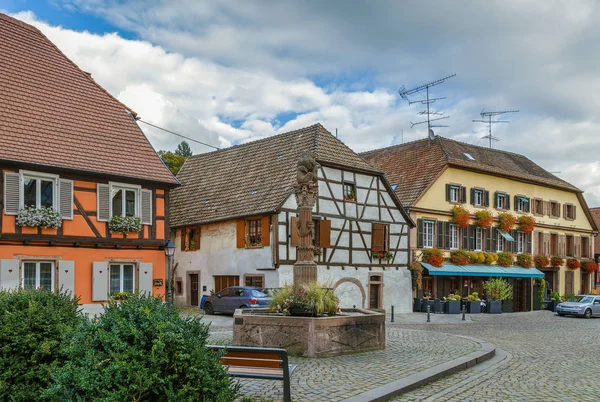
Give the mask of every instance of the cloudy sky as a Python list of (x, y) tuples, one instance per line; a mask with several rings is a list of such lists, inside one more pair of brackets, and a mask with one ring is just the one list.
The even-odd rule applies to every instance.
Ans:
[[(525, 154), (546, 169), (585, 190), (589, 206), (600, 206), (599, 144), (600, 64), (600, 2), (581, 0), (576, 2), (540, 0), (498, 1), (313, 1), (79, 0), (0, 0), (0, 9), (41, 29), (63, 52), (145, 120), (221, 148), (320, 122), (357, 152), (423, 138), (427, 132), (422, 124), (411, 129), (411, 122), (419, 121), (420, 104), (410, 106), (397, 95), (401, 85), (409, 88), (455, 73), (456, 77), (433, 89), (433, 96), (447, 98), (434, 106), (451, 117), (445, 121), (450, 127), (437, 129), (435, 133), (472, 144), (485, 145), (486, 125), (472, 122), (482, 110), (519, 109), (520, 113), (506, 116), (512, 122), (494, 126), (494, 135), (501, 139), (493, 147)], [(180, 138), (141, 125), (156, 148), (174, 150)], [(191, 142), (195, 154), (211, 149)]]

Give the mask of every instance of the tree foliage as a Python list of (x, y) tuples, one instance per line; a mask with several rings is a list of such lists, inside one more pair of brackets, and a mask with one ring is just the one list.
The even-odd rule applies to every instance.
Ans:
[(193, 155), (192, 151), (189, 145), (186, 141), (182, 141), (178, 146), (175, 152), (175, 154), (182, 156), (186, 158), (187, 158)]
[(161, 158), (165, 164), (174, 175), (177, 175), (184, 163), (187, 158), (193, 155), (192, 151), (189, 145), (186, 141), (182, 141), (178, 146), (175, 152), (163, 150), (159, 150), (158, 154)]

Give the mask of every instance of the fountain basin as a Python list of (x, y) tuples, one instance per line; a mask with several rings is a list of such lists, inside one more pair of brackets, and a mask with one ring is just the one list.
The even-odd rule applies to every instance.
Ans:
[(385, 314), (380, 312), (362, 309), (343, 309), (341, 314), (333, 316), (315, 317), (306, 317), (286, 316), (275, 313), (269, 309), (237, 309), (234, 314), (233, 335), (233, 346), (243, 346), (285, 348), (289, 354), (310, 357), (324, 357), (385, 349)]

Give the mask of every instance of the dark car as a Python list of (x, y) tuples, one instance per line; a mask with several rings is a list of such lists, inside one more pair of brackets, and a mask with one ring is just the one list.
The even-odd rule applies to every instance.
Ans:
[(211, 315), (216, 312), (230, 313), (234, 313), (236, 309), (243, 308), (263, 308), (268, 307), (271, 299), (268, 295), (262, 292), (260, 288), (243, 286), (233, 286), (222, 290), (214, 295), (212, 295), (205, 300), (203, 306), (205, 313)]

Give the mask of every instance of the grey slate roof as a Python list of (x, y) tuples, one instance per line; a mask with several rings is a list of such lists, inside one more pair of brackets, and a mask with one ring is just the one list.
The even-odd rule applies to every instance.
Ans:
[(328, 131), (320, 123), (305, 128), (217, 151), (193, 156), (188, 158), (177, 177), (183, 185), (171, 192), (170, 203), (170, 220), (173, 227), (209, 222), (265, 213), (275, 212), (292, 192), (296, 179), (296, 165), (303, 153), (308, 151), (315, 154), (317, 161), (323, 164), (337, 165), (382, 175), (380, 171), (370, 165)]

